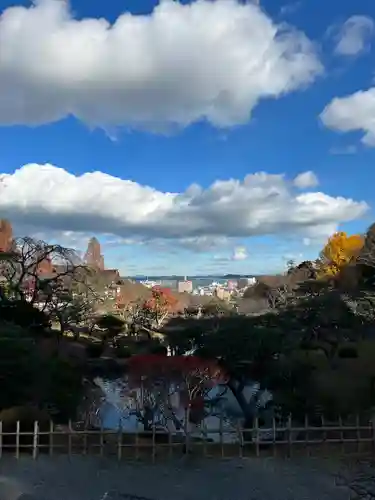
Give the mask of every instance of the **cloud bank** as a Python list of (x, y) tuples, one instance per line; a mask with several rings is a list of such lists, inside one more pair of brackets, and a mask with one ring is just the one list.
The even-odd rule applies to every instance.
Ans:
[(342, 56), (355, 56), (365, 51), (369, 48), (371, 39), (374, 33), (375, 25), (374, 21), (369, 16), (356, 15), (349, 18), (341, 27), (336, 38), (337, 43), (335, 49), (335, 53)]
[(257, 235), (281, 235), (299, 233), (305, 237), (332, 233), (339, 223), (352, 220), (362, 216), (368, 208), (365, 202), (339, 197), (333, 197), (323, 193), (309, 190), (302, 193), (294, 188), (293, 183), (281, 175), (272, 175), (262, 172), (248, 175), (243, 179), (218, 180), (206, 189), (196, 184), (179, 193), (164, 192), (100, 172), (87, 173), (77, 176), (53, 165), (27, 164), (11, 174), (1, 174), (0, 179), (0, 213), (14, 222), (44, 230), (112, 234), (118, 237), (150, 240), (154, 239), (181, 240), (192, 245), (196, 242), (208, 246), (210, 241), (223, 241), (227, 238), (239, 238)]
[[(335, 131), (342, 132), (356, 132), (358, 131), (363, 133), (361, 140), (363, 144), (371, 147), (375, 147), (375, 86), (370, 88), (356, 91), (352, 94), (340, 97), (333, 98), (320, 115), (321, 120), (325, 126)], [(356, 55), (366, 50), (369, 46), (372, 38), (375, 32), (375, 23), (373, 19), (365, 16), (353, 16), (347, 20), (340, 32), (336, 52), (342, 55)]]
[(155, 132), (184, 127), (203, 119), (218, 127), (229, 127), (247, 122), (260, 99), (277, 97), (310, 84), (323, 69), (313, 45), (305, 35), (289, 26), (276, 25), (257, 5), (230, 0), (198, 0), (188, 5), (168, 0), (162, 0), (151, 14), (142, 16), (123, 13), (112, 26), (104, 19), (75, 19), (65, 0), (37, 0), (32, 7), (12, 7), (4, 10), (0, 18), (0, 125), (39, 125), (58, 121), (72, 115), (92, 127), (101, 127), (110, 131), (122, 126)]
[(320, 116), (324, 125), (333, 130), (344, 132), (359, 131), (363, 132), (362, 142), (366, 145), (371, 147), (375, 147), (375, 86), (367, 90), (360, 91), (345, 97), (335, 98), (327, 105)]
[(294, 186), (300, 189), (304, 189), (311, 188), (318, 186), (319, 182), (317, 177), (314, 172), (310, 171), (306, 171), (296, 176), (296, 177), (293, 182)]

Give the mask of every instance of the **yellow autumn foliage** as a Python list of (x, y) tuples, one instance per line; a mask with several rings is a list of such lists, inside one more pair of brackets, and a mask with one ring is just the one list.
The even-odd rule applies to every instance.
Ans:
[(364, 244), (364, 238), (360, 235), (352, 235), (348, 236), (345, 232), (337, 232), (331, 236), (322, 251), (320, 255), (321, 266), (320, 273), (323, 276), (335, 276), (348, 264), (355, 258), (357, 257)]

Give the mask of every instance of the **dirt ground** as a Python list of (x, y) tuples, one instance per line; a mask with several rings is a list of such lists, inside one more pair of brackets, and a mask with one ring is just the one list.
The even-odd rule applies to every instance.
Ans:
[(119, 463), (115, 461), (98, 457), (86, 456), (69, 457), (63, 456), (50, 457), (42, 456), (33, 461), (31, 457), (14, 458), (5, 456), (0, 459), (0, 500), (19, 500), (22, 493), (32, 493), (37, 500), (122, 500), (132, 499), (125, 494), (137, 495), (149, 500), (345, 500), (351, 498), (345, 484), (338, 485), (333, 470), (324, 467), (321, 460), (316, 459), (290, 460), (269, 458), (229, 459), (209, 459), (201, 460), (177, 459), (170, 463), (150, 465), (134, 463)]

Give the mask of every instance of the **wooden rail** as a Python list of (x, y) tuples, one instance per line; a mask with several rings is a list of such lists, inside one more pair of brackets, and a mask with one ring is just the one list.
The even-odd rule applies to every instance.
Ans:
[[(26, 453), (31, 454), (35, 460), (39, 454), (54, 454), (111, 456), (119, 459), (149, 459), (153, 461), (181, 456), (187, 452), (197, 456), (210, 457), (284, 456), (350, 454), (375, 453), (375, 425), (371, 422), (363, 423), (357, 418), (355, 422), (345, 424), (341, 421), (333, 423), (322, 422), (322, 426), (310, 426), (306, 418), (305, 425), (297, 427), (293, 426), (291, 418), (283, 427), (277, 426), (275, 420), (270, 428), (259, 427), (257, 419), (252, 429), (233, 428), (230, 432), (224, 431), (222, 425), (216, 430), (201, 429), (201, 436), (197, 438), (197, 432), (188, 436), (182, 435), (181, 437), (156, 430), (138, 433), (123, 432), (121, 427), (116, 431), (102, 429), (84, 428), (70, 422), (67, 426), (57, 426), (52, 423), (34, 422), (32, 430), (29, 425), (23, 430), (21, 422), (15, 422), (9, 432), (10, 424), (0, 422), (0, 459), (5, 454), (11, 453), (17, 458)], [(228, 436), (232, 436), (233, 442), (225, 442)], [(261, 439), (265, 432), (268, 436), (267, 440)], [(214, 441), (209, 437), (214, 435), (219, 438)]]

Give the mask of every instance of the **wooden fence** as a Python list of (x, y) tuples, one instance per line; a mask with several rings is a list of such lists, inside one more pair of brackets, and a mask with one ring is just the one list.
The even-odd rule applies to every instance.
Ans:
[[(194, 435), (184, 435), (180, 437), (154, 429), (148, 432), (135, 433), (87, 428), (71, 423), (66, 426), (57, 426), (53, 424), (34, 422), (32, 430), (29, 423), (24, 429), (20, 422), (14, 422), (11, 431), (9, 424), (0, 423), (0, 458), (6, 454), (12, 454), (17, 458), (26, 453), (31, 455), (35, 459), (41, 454), (93, 455), (115, 457), (119, 460), (128, 459), (148, 459), (153, 461), (181, 456), (187, 453), (197, 456), (208, 457), (244, 457), (281, 456), (288, 457), (305, 455), (310, 456), (354, 454), (375, 454), (375, 422), (361, 422), (358, 417), (354, 422), (323, 422), (318, 426), (311, 426), (306, 419), (305, 425), (298, 427), (293, 426), (291, 418), (283, 427), (276, 425), (275, 420), (270, 428), (259, 427), (257, 420), (252, 429), (233, 428), (232, 432), (224, 431), (222, 426), (215, 431), (202, 429), (199, 439)], [(231, 435), (234, 442), (228, 443), (225, 438)], [(217, 441), (209, 438), (214, 434), (218, 437)], [(267, 433), (267, 439), (262, 438)]]

